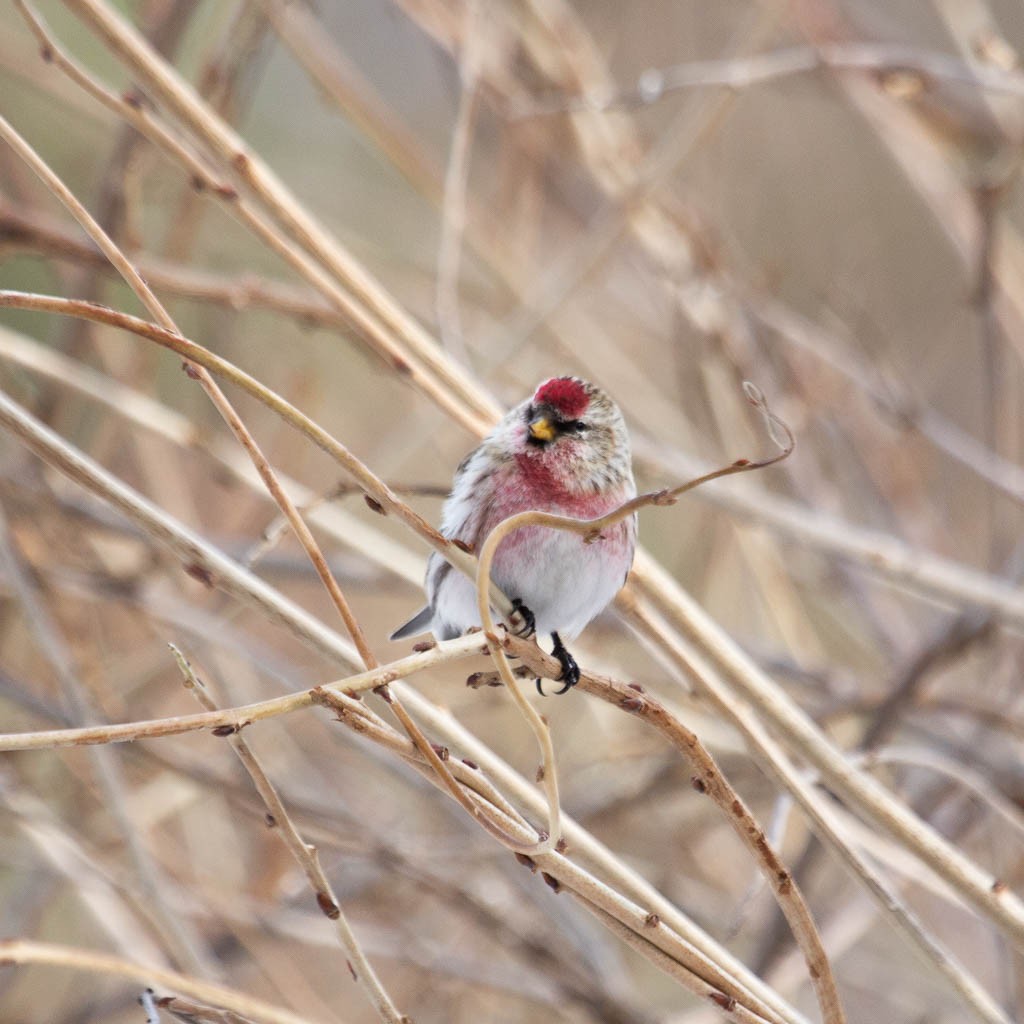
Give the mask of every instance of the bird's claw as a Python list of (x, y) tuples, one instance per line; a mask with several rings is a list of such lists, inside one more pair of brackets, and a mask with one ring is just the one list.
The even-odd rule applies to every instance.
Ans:
[[(555, 695), (560, 695), (565, 693), (579, 682), (581, 674), (580, 668), (571, 654), (564, 646), (557, 633), (553, 633), (552, 637), (554, 641), (554, 646), (552, 652), (553, 656), (558, 659), (562, 670), (557, 681), (564, 683), (561, 689), (555, 691)], [(541, 679), (537, 678), (536, 685), (538, 692), (541, 696), (546, 696), (542, 688)]]
[(514, 635), (523, 639), (527, 639), (536, 633), (536, 626), (535, 617), (531, 610), (526, 606), (520, 598), (515, 598), (512, 602), (513, 611), (519, 614), (523, 621), (523, 626), (518, 630), (513, 631)]

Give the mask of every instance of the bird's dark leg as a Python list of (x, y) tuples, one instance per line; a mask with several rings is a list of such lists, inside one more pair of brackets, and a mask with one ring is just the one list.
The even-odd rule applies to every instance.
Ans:
[[(563, 644), (557, 632), (551, 634), (554, 645), (552, 652), (553, 656), (558, 659), (562, 669), (558, 681), (565, 683), (560, 690), (555, 691), (556, 695), (564, 694), (578, 683), (581, 675), (580, 670), (574, 658)], [(538, 690), (540, 690), (540, 684), (538, 679)]]
[(524, 625), (515, 635), (524, 639), (528, 638), (534, 634), (536, 630), (535, 616), (532, 612), (523, 602), (519, 597), (512, 600), (512, 606), (514, 611), (519, 613), (523, 620)]

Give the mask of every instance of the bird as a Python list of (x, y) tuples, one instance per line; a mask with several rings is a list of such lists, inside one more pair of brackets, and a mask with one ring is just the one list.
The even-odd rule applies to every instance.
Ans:
[[(636, 496), (629, 434), (618, 406), (602, 389), (575, 376), (559, 376), (541, 382), (532, 395), (510, 410), (478, 447), (460, 462), (442, 514), (441, 534), (478, 552), (493, 527), (510, 516), (531, 509), (583, 519), (598, 518)], [(581, 670), (565, 647), (608, 605), (625, 582), (633, 560), (638, 525), (635, 513), (587, 541), (580, 534), (538, 526), (525, 526), (502, 539), (492, 562), (492, 580), (511, 601), (526, 623), (525, 634), (549, 634), (561, 669), (559, 695), (578, 683)], [(428, 605), (390, 635), (393, 641), (431, 630), (437, 640), (452, 639), (481, 624), (474, 583), (435, 551), (429, 558), (425, 580)]]

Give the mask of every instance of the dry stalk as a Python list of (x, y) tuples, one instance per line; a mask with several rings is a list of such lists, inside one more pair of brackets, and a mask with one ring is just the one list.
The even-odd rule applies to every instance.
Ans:
[[(636, 685), (631, 686), (593, 673), (583, 673), (577, 688), (639, 718), (662, 734), (688, 761), (695, 773), (691, 781), (696, 792), (710, 796), (754, 858), (762, 875), (769, 884), (803, 954), (825, 1021), (845, 1021), (831, 966), (810, 912), (794, 879), (772, 848), (762, 828), (723, 774), (697, 735), (690, 730), (658, 700)], [(549, 676), (559, 668), (557, 659), (543, 651), (533, 641), (507, 635), (503, 645), (532, 670)]]
[(392, 682), (436, 666), (483, 653), (487, 645), (480, 635), (458, 638), (362, 673), (351, 675), (311, 690), (306, 689), (247, 705), (202, 713), (126, 723), (4, 734), (0, 734), (0, 750), (54, 749), (60, 747), (125, 742), (180, 734), (204, 729), (238, 731), (256, 722), (280, 716), (319, 703), (318, 692), (325, 691), (352, 702), (345, 706), (354, 713), (360, 713), (361, 705), (349, 696), (374, 690), (387, 681)]
[[(57, 313), (115, 326), (165, 347), (241, 388), (265, 405), (332, 457), (386, 513), (393, 513), (431, 546), (467, 575), (475, 576), (475, 560), (445, 538), (429, 523), (398, 497), (385, 482), (376, 476), (339, 441), (295, 407), (253, 377), (198, 344), (149, 322), (99, 305), (61, 298), (0, 290), (0, 307), (6, 307)], [(496, 591), (491, 599), (512, 613), (511, 604)]]
[(902, 76), (901, 88), (925, 90), (929, 83), (938, 80), (975, 86), (995, 94), (1024, 98), (1024, 75), (1017, 71), (964, 61), (945, 53), (891, 43), (839, 43), (830, 45), (789, 47), (767, 53), (708, 60), (698, 60), (663, 68), (651, 68), (645, 71), (634, 88), (569, 98), (561, 97), (521, 104), (509, 111), (509, 117), (522, 118), (579, 112), (587, 113), (649, 105), (674, 92), (689, 90), (719, 88), (738, 91), (792, 77), (827, 71), (870, 73), (881, 78), (884, 86), (887, 76)]
[[(926, 594), (961, 603), (977, 604), (1000, 613), (1019, 625), (1024, 623), (1024, 600), (1017, 591), (988, 576), (924, 552), (816, 510), (813, 514), (782, 498), (761, 493), (754, 501), (740, 492), (714, 491), (705, 492), (716, 502), (743, 516), (751, 516), (775, 529), (834, 556), (849, 558)], [(288, 244), (229, 186), (218, 189), (216, 176), (203, 164), (194, 162), (188, 170), (216, 195), (231, 202), (231, 207), (260, 237), (310, 281), (344, 315), (350, 318), (368, 342), (385, 344), (323, 271)], [(388, 362), (410, 376), (410, 380), (449, 413), (453, 412), (447, 395), (438, 396), (435, 385), (420, 378), (417, 364), (397, 361), (392, 349), (381, 350)], [(106, 89), (104, 103), (117, 110), (160, 145), (160, 136), (150, 130), (151, 118), (139, 117), (131, 106)], [(638, 221), (638, 237), (657, 254), (665, 243), (653, 217)], [(576, 118), (573, 126), (592, 140), (584, 150), (600, 149), (599, 135), (592, 135), (586, 121)], [(44, 30), (41, 37), (49, 51), (58, 52), (55, 42)], [(460, 405), (453, 415), (472, 429)], [(679, 234), (678, 243), (690, 246)], [(491, 406), (490, 421), (497, 415)], [(92, 80), (93, 89), (104, 90)], [(473, 401), (483, 392), (478, 387)]]
[(537, 852), (547, 852), (560, 837), (560, 808), (555, 754), (548, 726), (521, 692), (504, 650), (504, 644), (497, 634), (490, 607), (490, 593), (494, 588), (491, 578), (491, 566), (498, 546), (510, 533), (527, 526), (547, 527), (578, 533), (587, 544), (599, 538), (601, 531), (624, 520), (645, 506), (673, 504), (681, 494), (715, 478), (769, 466), (786, 458), (793, 450), (795, 442), (789, 428), (770, 411), (760, 390), (753, 384), (745, 381), (744, 389), (748, 399), (763, 415), (770, 434), (781, 450), (777, 455), (755, 462), (744, 459), (673, 488), (637, 496), (603, 516), (590, 520), (583, 520), (534, 510), (516, 514), (505, 519), (490, 532), (480, 550), (476, 576), (478, 610), (496, 667), (515, 703), (536, 737), (542, 756), (541, 777), (548, 803), (548, 835)]
[(116, 956), (50, 943), (19, 939), (0, 940), (0, 964), (38, 965), (122, 978), (141, 986), (157, 985), (236, 1012), (261, 1024), (317, 1024), (310, 1019), (252, 997), (233, 988), (198, 980), (191, 976), (162, 968), (143, 965)]
[[(347, 955), (351, 974), (356, 981), (363, 980), (379, 1018), (392, 1024), (411, 1024), (411, 1019), (399, 1012), (376, 975), (345, 916), (320, 863), (316, 847), (305, 842), (295, 825), (276, 789), (248, 744), (235, 726), (219, 729), (220, 736), (228, 729), (227, 738), (253, 783), (267, 810), (267, 823), (277, 831), (288, 850), (305, 874), (320, 910), (334, 925), (337, 936)], [(171, 643), (171, 650), (185, 680), (185, 686), (208, 712), (218, 712), (217, 705), (182, 653)], [(365, 716), (368, 711), (360, 706), (360, 712)]]
[[(1020, 944), (1024, 944), (1024, 903), (1004, 885), (943, 838), (871, 777), (853, 767), (845, 756), (828, 741), (810, 719), (761, 670), (670, 578), (646, 559), (636, 567), (635, 580), (641, 600), (634, 603), (629, 616), (648, 635), (656, 629), (647, 610), (652, 604), (678, 632), (671, 646), (679, 663), (701, 686), (750, 739), (767, 722), (822, 774), (829, 787), (866, 817), (895, 836), (924, 863), (946, 880), (983, 915), (996, 922)], [(732, 690), (760, 714), (760, 720), (724, 694)], [(807, 811), (813, 815), (810, 805), (794, 791)]]
[[(105, 409), (189, 452), (214, 459), (216, 464), (263, 499), (272, 500), (250, 462), (228, 438), (206, 438), (186, 416), (147, 395), (31, 339), (0, 327), (0, 357), (102, 405)], [(398, 578), (419, 585), (422, 581), (422, 563), (416, 555), (351, 513), (331, 503), (337, 498), (364, 492), (356, 483), (338, 483), (326, 494), (318, 494), (281, 472), (277, 475), (309, 520), (338, 544), (359, 552), (371, 551), (375, 564)], [(251, 569), (266, 547), (274, 545), (288, 528), (288, 521), (280, 515), (264, 529), (264, 541), (250, 550), (244, 562)], [(441, 496), (448, 491), (414, 484), (389, 484), (396, 493)]]
[[(342, 464), (384, 509), (396, 511), (454, 563), (464, 553), (430, 526), (341, 444), (279, 396), (256, 380), (183, 336), (174, 329), (166, 329), (94, 304), (21, 293), (1, 292), (0, 306), (66, 313), (117, 326), (167, 347), (186, 358), (198, 374), (204, 373), (219, 397), (218, 403), (273, 496), (289, 520), (353, 638), (362, 662), (370, 669), (378, 665), (370, 649), (311, 532), (253, 440), (209, 376), (211, 369), (249, 392), (303, 432)], [(467, 800), (430, 743), (401, 704), (391, 696), (384, 681), (377, 692), (392, 708), (396, 716), (465, 810), (490, 831), (491, 823), (479, 816), (473, 804)], [(512, 837), (494, 832), (495, 838), (518, 850)], [(506, 598), (498, 597), (499, 602), (511, 607)], [(534, 844), (518, 852), (533, 852)]]
[[(377, 662), (343, 592), (334, 577), (313, 534), (279, 480), (251, 433), (205, 367), (188, 362), (184, 368), (189, 375), (198, 381), (249, 457), (270, 493), (289, 522), (340, 616), (366, 668), (375, 668)], [(167, 334), (182, 337), (177, 326), (142, 277), (113, 241), (59, 178), (6, 120), (0, 117), (0, 135), (31, 168), (64, 205), (101, 249)], [(463, 803), (462, 791), (428, 741), (402, 706), (393, 699), (384, 683), (378, 692), (388, 702), (406, 730), (456, 798)], [(374, 976), (366, 981), (371, 988), (380, 987)], [(467, 801), (462, 805), (473, 814), (472, 804)]]
[[(557, 893), (565, 889), (579, 897), (584, 906), (602, 920), (606, 914), (641, 940), (637, 948), (647, 959), (679, 981), (691, 992), (703, 997), (710, 991), (719, 993), (725, 1000), (753, 1010), (758, 1018), (777, 1024), (789, 1018), (759, 994), (729, 974), (653, 912), (625, 897), (561, 853), (550, 850), (530, 856), (516, 855), (520, 862), (535, 872), (539, 869), (545, 882)], [(521, 846), (533, 831), (518, 815), (511, 815), (499, 804), (482, 793), (481, 812), (493, 819), (495, 827), (515, 835)], [(400, 754), (404, 745), (408, 762), (438, 789), (445, 789), (420, 758), (414, 757), (414, 748), (404, 739), (393, 734), (394, 749)], [(364, 735), (374, 738), (369, 730), (343, 712), (338, 720)], [(334, 706), (335, 696), (326, 693), (325, 705)]]
[[(870, 564), (873, 559), (878, 560), (881, 569), (896, 578), (907, 578), (913, 582), (924, 581), (918, 588), (947, 597), (954, 596), (960, 601), (995, 601), (990, 607), (1007, 611), (1010, 621), (1022, 622), (1020, 595), (1008, 587), (1002, 589), (994, 588), (991, 579), (980, 574), (944, 575), (932, 573), (935, 567), (944, 568), (940, 560), (925, 559), (922, 572), (920, 559), (903, 544), (897, 550), (891, 546), (870, 544), (842, 546), (848, 539), (841, 522), (815, 514), (806, 516), (804, 522), (790, 520), (791, 533), (801, 539), (820, 538), (824, 549), (834, 552), (850, 549), (862, 564)], [(455, 392), (447, 396), (447, 405), (434, 396), (448, 411), (460, 404)], [(461, 422), (466, 422), (470, 414), (464, 409), (458, 415)], [(748, 511), (755, 510), (760, 500), (748, 502)], [(829, 527), (833, 535), (827, 537), (828, 530), (818, 531), (819, 526)], [(657, 590), (663, 583), (655, 578), (653, 586)], [(641, 560), (639, 567), (641, 574), (647, 568)], [(864, 540), (863, 534), (857, 533), (856, 540)], [(772, 503), (766, 497), (766, 505), (773, 508)], [(914, 843), (904, 839), (912, 850)], [(889, 556), (895, 549), (896, 557)]]
[(472, 133), (478, 98), (477, 83), (485, 25), (481, 0), (469, 0), (465, 8), (464, 44), (459, 65), (461, 90), (455, 124), (452, 134), (445, 176), (438, 258), (438, 273), (435, 304), (440, 338), (455, 360), (469, 364), (462, 326), (459, 287), (462, 246), (466, 220), (466, 192), (470, 161)]
[[(358, 658), (353, 648), (316, 619), (232, 561), (58, 437), (0, 392), (0, 422), (39, 456), (116, 507), (155, 539), (166, 545), (193, 571), (235, 596), (254, 604), (272, 621), (282, 625), (329, 658), (351, 666)], [(640, 915), (654, 912), (684, 938), (687, 949), (701, 950), (706, 962), (726, 965), (718, 973), (729, 979), (751, 998), (772, 1009), (781, 1021), (802, 1024), (802, 1018), (732, 956), (590, 837), (587, 832), (566, 819), (562, 829), (571, 842), (597, 860), (616, 884), (652, 909)], [(402, 701), (414, 708), (417, 716), (454, 746), (470, 751), (474, 762), (514, 791), (518, 800), (532, 807), (537, 792), (448, 716), (413, 691), (405, 688)], [(130, 729), (119, 732), (119, 726), (107, 726), (105, 734), (50, 735), (36, 741), (36, 746), (67, 740), (90, 742), (130, 738)], [(436, 656), (471, 648), (480, 638), (468, 637), (443, 646)], [(221, 711), (217, 723), (244, 725), (244, 716)], [(181, 730), (182, 723), (153, 724), (151, 735)], [(203, 728), (215, 720), (204, 716), (184, 716)], [(290, 697), (299, 707), (310, 701), (307, 692)], [(515, 826), (516, 817), (498, 820), (507, 832)], [(501, 808), (501, 803), (480, 792), (492, 806)], [(429, 778), (436, 786), (441, 784), (432, 771)], [(431, 651), (414, 657), (434, 658)], [(540, 858), (555, 858), (559, 855), (549, 852)], [(339, 694), (332, 706), (347, 699)], [(563, 873), (566, 869), (553, 862), (553, 867)], [(524, 828), (524, 843), (530, 838)]]
[(384, 354), (389, 363), (417, 373), (416, 384), (471, 429), (478, 429), (491, 420), (497, 410), (467, 376), (439, 352), (432, 339), (319, 223), (309, 215), (259, 156), (195, 94), (191, 87), (120, 14), (102, 0), (69, 0), (69, 5), (103, 39), (112, 53), (126, 64), (189, 129), (237, 176), (241, 185), (256, 195), (282, 224), (286, 232), (348, 289), (349, 310), (360, 322), (368, 339)]
[[(41, 43), (43, 59), (50, 60), (101, 103), (128, 121), (174, 160), (182, 164), (194, 183), (226, 204), (226, 209), (244, 223), (265, 243), (317, 289), (357, 333), (391, 368), (396, 369), (453, 415), (464, 407), (446, 397), (448, 390), (439, 384), (430, 371), (408, 351), (387, 325), (359, 298), (340, 286), (332, 275), (298, 244), (292, 241), (230, 182), (212, 168), (210, 161), (199, 155), (144, 105), (136, 105), (107, 88), (63, 51), (43, 21), (25, 0), (20, 0), (20, 8)], [(193, 103), (206, 113), (201, 120), (227, 132), (229, 138), (237, 138), (216, 114), (202, 103), (168, 65), (166, 70), (171, 81), (189, 94)], [(352, 258), (318, 228), (321, 239), (343, 265), (354, 264)], [(238, 155), (233, 150), (226, 166), (228, 176), (249, 158), (244, 154)], [(466, 425), (471, 429), (480, 428), (480, 417), (469, 419)], [(285, 207), (297, 207), (293, 198), (286, 196), (282, 203)], [(388, 306), (398, 308), (386, 295), (382, 301)], [(372, 284), (370, 290), (381, 294), (379, 286)], [(144, 53), (142, 59), (144, 66), (149, 59)], [(306, 223), (314, 222), (303, 212)], [(153, 59), (161, 59), (150, 50)]]
[[(161, 939), (172, 954), (174, 963), (198, 975), (217, 976), (210, 957), (191, 925), (172, 909), (166, 897), (165, 878), (141, 836), (139, 824), (131, 812), (121, 763), (114, 750), (98, 749), (92, 752), (95, 775), (103, 803), (123, 838), (147, 914), (155, 924)], [(72, 718), (81, 723), (96, 719), (96, 713), (87, 691), (80, 678), (71, 651), (59, 624), (23, 567), (4, 512), (0, 505), (0, 566), (15, 598), (19, 601), (30, 634), (53, 668)]]
[[(305, 324), (312, 324), (342, 328), (348, 321), (311, 289), (288, 284), (250, 272), (233, 275), (195, 268), (181, 263), (139, 252), (134, 259), (136, 267), (151, 286), (157, 291), (219, 306), (237, 312), (252, 309), (264, 309)], [(0, 241), (13, 250), (112, 273), (117, 273), (97, 248), (38, 211), (24, 211), (0, 200)]]
[[(328, 566), (316, 541), (250, 432), (206, 369), (189, 363), (185, 367), (187, 374), (197, 380), (250, 458), (272, 496), (287, 518), (339, 613), (365, 664), (370, 668), (374, 662), (361, 628)], [(6, 120), (0, 117), (0, 135), (32, 169), (75, 218), (108, 258), (164, 330), (171, 335), (181, 336), (176, 324), (142, 277), (113, 241), (72, 193)]]
[[(920, 923), (894, 895), (891, 888), (854, 847), (839, 823), (828, 799), (810, 785), (804, 773), (798, 770), (787, 753), (775, 740), (747, 702), (727, 690), (707, 651), (676, 633), (631, 594), (623, 603), (624, 611), (642, 634), (654, 638), (673, 660), (682, 678), (695, 682), (739, 729), (751, 747), (760, 753), (766, 765), (801, 806), (820, 837), (826, 841), (869, 892), (885, 915), (939, 974), (947, 978), (981, 1020), (994, 1024), (1005, 1024), (1001, 1012), (977, 981), (961, 968), (932, 938)], [(893, 832), (911, 852), (924, 860), (924, 853), (913, 832), (894, 827)], [(889, 800), (917, 830), (928, 827), (887, 794)], [(850, 766), (848, 774), (858, 777), (855, 785), (878, 784)], [(947, 846), (951, 856), (969, 864), (975, 873), (981, 870), (951, 846)], [(992, 895), (1002, 895), (1006, 890), (997, 886)], [(830, 781), (829, 790), (841, 789)], [(852, 787), (843, 786), (841, 791), (848, 792)]]
[[(364, 662), (369, 665), (376, 665), (364, 637), (313, 536), (273, 472), (251, 434), (205, 368), (199, 368), (188, 362), (186, 369), (202, 386), (252, 460), (263, 481), (291, 523), (344, 621)], [(171, 336), (178, 333), (175, 324), (138, 273), (113, 242), (57, 177), (8, 124), (0, 116), (0, 134), (30, 165), (84, 227)], [(393, 1004), (366, 958), (361, 953), (349, 926), (336, 901), (327, 908), (319, 900), (320, 893), (317, 889), (318, 902), (324, 912), (335, 920), (351, 956), (355, 957), (360, 967), (356, 980), (383, 1019), (398, 1024), (406, 1020)], [(420, 735), (423, 744), (429, 749), (429, 744)]]
[(713, 1007), (717, 1017), (740, 1024), (761, 1024), (772, 1019), (750, 1009), (737, 999), (692, 975), (659, 949), (651, 944), (646, 936), (627, 927), (598, 907), (589, 905), (584, 898), (574, 894), (579, 902), (621, 940), (682, 984), (693, 994)]
[[(743, 516), (749, 516), (832, 555), (853, 560), (924, 593), (960, 603), (978, 604), (999, 612), (1019, 624), (1024, 623), (1024, 602), (1018, 592), (983, 574), (949, 562), (816, 510), (812, 514), (787, 501), (771, 495), (759, 495), (755, 501), (738, 492), (728, 493), (706, 491), (716, 502)], [(290, 249), (265, 221), (252, 220), (256, 215), (228, 185), (218, 191), (216, 176), (201, 164), (188, 170), (230, 204), (258, 235), (309, 279), (342, 314), (348, 316), (370, 343), (384, 342), (373, 335), (373, 331), (346, 302), (333, 282), (310, 261)], [(384, 353), (390, 364), (409, 374), (413, 383), (466, 426), (470, 426), (460, 405), (453, 414), (448, 395), (438, 395), (435, 386), (420, 379), (417, 364), (396, 362), (390, 349)], [(668, 224), (657, 225), (657, 216), (639, 220), (638, 236), (655, 254), (662, 251), (665, 243), (661, 232)], [(147, 118), (136, 119), (133, 109), (108, 90), (104, 101), (160, 144), (160, 139), (151, 132)], [(605, 144), (589, 129), (587, 119), (575, 118), (572, 125), (591, 140), (583, 151), (598, 151)], [(47, 51), (58, 52), (52, 37), (44, 32), (41, 38)], [(676, 242), (686, 248), (691, 244), (677, 233)], [(452, 44), (449, 37), (438, 35), (443, 46)], [(622, 154), (631, 151), (630, 145), (617, 147)], [(496, 408), (491, 406), (489, 421), (496, 416)], [(626, 130), (620, 121), (615, 128), (620, 132)], [(538, 47), (538, 40), (530, 38), (530, 44)], [(474, 400), (483, 392), (477, 387)], [(656, 210), (652, 202), (647, 211)], [(478, 420), (476, 430), (483, 429)], [(728, 320), (727, 312), (719, 313)]]

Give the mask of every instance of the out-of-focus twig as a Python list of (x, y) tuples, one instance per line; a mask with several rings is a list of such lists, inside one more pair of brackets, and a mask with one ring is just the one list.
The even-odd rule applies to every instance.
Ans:
[[(195, 974), (209, 973), (213, 971), (211, 960), (191, 926), (170, 908), (162, 874), (139, 832), (139, 827), (130, 810), (123, 772), (114, 752), (98, 749), (92, 752), (92, 762), (106, 808), (123, 836), (131, 864), (151, 918), (156, 923), (165, 946), (179, 966)], [(24, 618), (30, 632), (55, 672), (71, 717), (83, 728), (90, 719), (96, 721), (96, 712), (76, 670), (71, 653), (58, 624), (23, 568), (1, 504), (0, 507), (0, 564), (5, 580), (22, 606)]]
[(762, 54), (690, 62), (663, 68), (651, 68), (642, 73), (635, 86), (608, 94), (533, 100), (508, 111), (510, 117), (531, 117), (569, 112), (609, 110), (650, 104), (671, 93), (686, 90), (722, 87), (738, 90), (824, 70), (865, 73), (876, 77), (885, 85), (887, 79), (898, 80), (900, 88), (922, 91), (933, 81), (941, 80), (969, 85), (997, 94), (1024, 97), (1024, 76), (1021, 72), (982, 64), (971, 64), (951, 55), (918, 47), (887, 43), (840, 43), (815, 47), (803, 46), (785, 48)]
[(21, 939), (0, 940), (0, 965), (38, 965), (130, 980), (135, 984), (154, 985), (182, 993), (207, 1003), (231, 1009), (261, 1024), (315, 1024), (307, 1018), (255, 998), (236, 989), (198, 980), (193, 977), (164, 969), (136, 963), (120, 957), (57, 944)]
[[(361, 947), (320, 864), (316, 847), (306, 843), (298, 831), (276, 789), (249, 745), (236, 728), (228, 733), (228, 740), (251, 779), (267, 809), (268, 821), (281, 837), (288, 850), (304, 872), (322, 913), (334, 923), (336, 934), (347, 955), (351, 972), (355, 981), (364, 980), (379, 1018), (392, 1024), (411, 1024), (410, 1019), (398, 1012)], [(184, 656), (174, 645), (169, 645), (184, 677), (186, 686), (208, 712), (217, 712), (218, 707)], [(362, 714), (367, 714), (366, 709), (360, 708)]]

